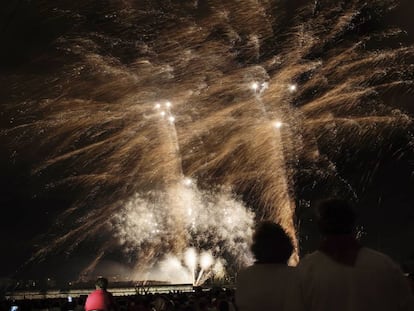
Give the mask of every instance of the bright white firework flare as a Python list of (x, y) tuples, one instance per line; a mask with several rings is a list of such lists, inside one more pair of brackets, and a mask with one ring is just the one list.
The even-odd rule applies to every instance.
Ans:
[(211, 267), (211, 266), (214, 262), (214, 259), (210, 252), (202, 252), (200, 256), (200, 263), (199, 261), (200, 267), (201, 269), (199, 273), (196, 281), (195, 284), (197, 286), (201, 284), (200, 282), (203, 276), (204, 276), (204, 272)]
[(183, 182), (185, 186), (189, 187), (190, 186), (194, 183), (193, 182), (191, 178), (185, 177), (187, 178), (184, 178)]
[(250, 87), (252, 90), (256, 92), (259, 88), (259, 83), (257, 82), (252, 82)]
[(280, 129), (283, 125), (284, 124), (280, 121), (275, 121), (273, 124), (273, 125), (276, 129)]
[(269, 83), (268, 82), (264, 82), (260, 83), (256, 81), (250, 84), (250, 89), (253, 90), (256, 95), (260, 95), (269, 87)]
[(197, 263), (198, 258), (197, 257), (197, 253), (195, 249), (194, 248), (190, 248), (188, 249), (187, 249), (184, 255), (184, 261), (186, 265), (190, 271), (192, 276), (192, 284), (196, 285), (195, 284), (195, 278)]
[(200, 256), (200, 265), (201, 269), (206, 270), (213, 264), (214, 260), (214, 259), (211, 253), (209, 252), (202, 252)]
[(288, 86), (288, 90), (292, 93), (296, 92), (297, 90), (297, 85), (295, 84), (291, 84)]

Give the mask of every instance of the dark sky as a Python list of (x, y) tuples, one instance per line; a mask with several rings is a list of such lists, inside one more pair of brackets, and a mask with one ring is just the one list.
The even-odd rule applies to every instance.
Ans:
[[(360, 194), (358, 208), (361, 216), (359, 221), (363, 228), (363, 241), (370, 246), (382, 250), (401, 262), (406, 262), (410, 256), (414, 256), (414, 248), (412, 244), (414, 237), (414, 178), (412, 173), (414, 166), (414, 154), (407, 144), (407, 139), (395, 134), (393, 147), (379, 155), (378, 167), (373, 174), (370, 182), (361, 182), (361, 172), (358, 167), (362, 164), (372, 168), (372, 154), (368, 154), (367, 158), (344, 164), (339, 169)], [(1, 254), (0, 277), (14, 275), (20, 268), (23, 262), (29, 258), (34, 245), (41, 242), (41, 237), (54, 222), (57, 215), (71, 204), (73, 198), (60, 188), (46, 193), (41, 190), (41, 178), (31, 176), (32, 165), (30, 150), (16, 160), (13, 156), (13, 150), (0, 137), (0, 204), (1, 208), (0, 227), (0, 244)], [(51, 27), (50, 20), (47, 24), (33, 8), (33, 4), (26, 0), (8, 0), (0, 4), (0, 76), (2, 71), (8, 73), (17, 72), (29, 64), (34, 59), (40, 56), (45, 57), (44, 52), (50, 44), (65, 28), (65, 23), (59, 21)], [(402, 28), (408, 32), (407, 41), (414, 42), (414, 20), (411, 15), (414, 10), (414, 1), (404, 0), (398, 8), (385, 18), (385, 22)], [(300, 209), (302, 244), (306, 251), (316, 246), (316, 235), (311, 213), (305, 209)], [(385, 100), (395, 102), (409, 112), (414, 114), (413, 95), (391, 93), (385, 95)], [(291, 15), (300, 4), (309, 2), (310, 1), (286, 1)], [(9, 117), (0, 106), (0, 120), (2, 127), (9, 121)], [(0, 88), (7, 88), (7, 82), (2, 78)], [(59, 260), (66, 260), (60, 255), (56, 255), (56, 262), (59, 266)], [(0, 98), (1, 105), (7, 104), (7, 98)]]

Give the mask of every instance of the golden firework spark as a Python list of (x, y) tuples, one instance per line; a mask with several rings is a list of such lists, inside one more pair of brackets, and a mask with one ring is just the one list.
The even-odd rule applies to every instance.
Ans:
[[(55, 51), (39, 64), (54, 64), (42, 70), (5, 76), (15, 95), (8, 105), (10, 112), (20, 111), (11, 127), (2, 131), (3, 135), (11, 138), (16, 149), (29, 144), (35, 154), (46, 155), (34, 172), (52, 172), (56, 167), (60, 174), (50, 185), (60, 183), (80, 185), (86, 192), (61, 219), (83, 215), (51, 244), (39, 251), (37, 257), (65, 245), (72, 245), (110, 230), (117, 239), (108, 244), (108, 249), (120, 244), (126, 249), (136, 254), (137, 263), (148, 262), (169, 252), (182, 255), (189, 246), (212, 249), (215, 257), (230, 255), (239, 265), (249, 261), (248, 248), (254, 218), (275, 220), (283, 226), (298, 247), (295, 226), (295, 205), (293, 181), (299, 158), (304, 158), (317, 162), (325, 156), (318, 149), (318, 141), (332, 131), (349, 131), (347, 137), (357, 144), (379, 135), (387, 128), (408, 126), (410, 117), (379, 104), (380, 92), (392, 88), (411, 88), (409, 58), (414, 54), (411, 46), (383, 49), (366, 47), (384, 37), (398, 37), (402, 33), (394, 29), (368, 33), (362, 31), (362, 25), (369, 23), (369, 12), (387, 10), (393, 6), (393, 1), (357, 1), (320, 3), (303, 8), (289, 21), (283, 17), (283, 6), (276, 1), (247, 1), (169, 2), (155, 5), (113, 0), (107, 8), (87, 0), (81, 7), (61, 0), (53, 4), (39, 3), (45, 15), (56, 14), (72, 20), (73, 26), (54, 42)], [(89, 11), (95, 11), (99, 17), (96, 25), (86, 19)], [(240, 198), (242, 194), (256, 198), (254, 206), (249, 206)]]

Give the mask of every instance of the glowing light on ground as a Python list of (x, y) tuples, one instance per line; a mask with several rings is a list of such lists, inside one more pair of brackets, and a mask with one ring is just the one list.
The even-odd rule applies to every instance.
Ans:
[(196, 286), (201, 286), (207, 279), (212, 278), (219, 280), (225, 277), (226, 273), (222, 258), (214, 258), (209, 251), (201, 251), (199, 254), (196, 249), (191, 247), (191, 248), (186, 249), (182, 256), (172, 254), (168, 254), (157, 264), (150, 269), (136, 274), (133, 278), (139, 280), (153, 280), (170, 282), (174, 284), (183, 283), (190, 283)]

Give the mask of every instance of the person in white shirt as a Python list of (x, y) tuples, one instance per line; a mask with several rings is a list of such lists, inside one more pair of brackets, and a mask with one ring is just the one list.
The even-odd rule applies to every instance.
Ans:
[(257, 227), (253, 236), (253, 243), (251, 249), (256, 260), (254, 264), (241, 271), (237, 277), (235, 297), (236, 306), (238, 311), (277, 310), (282, 311), (287, 310), (285, 304), (286, 300), (290, 297), (291, 293), (290, 289), (295, 284), (295, 273), (294, 268), (287, 266), (287, 262), (292, 253), (293, 249), (291, 240), (280, 226), (272, 222), (262, 222)]
[(338, 199), (329, 199), (320, 203), (318, 209), (318, 225), (323, 238), (319, 249), (306, 257), (299, 263), (298, 269), (300, 281), (298, 302), (300, 302), (301, 310), (312, 311), (366, 311), (370, 310), (381, 311), (397, 311), (414, 310), (414, 299), (406, 279), (398, 266), (386, 255), (360, 245), (353, 234), (356, 215), (352, 207), (345, 201)]

